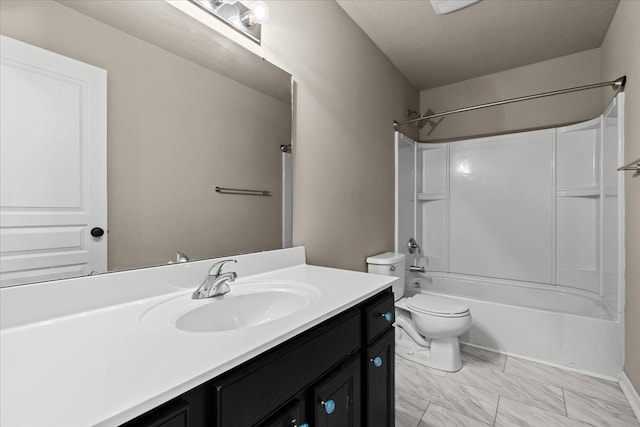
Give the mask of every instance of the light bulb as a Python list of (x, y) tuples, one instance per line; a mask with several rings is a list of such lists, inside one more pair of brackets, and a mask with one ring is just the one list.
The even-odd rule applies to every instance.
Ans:
[(244, 13), (241, 18), (241, 21), (245, 26), (250, 27), (256, 24), (263, 24), (267, 22), (270, 14), (269, 9), (266, 3), (260, 0), (258, 0), (251, 5), (250, 10)]
[(256, 24), (265, 24), (269, 20), (270, 12), (269, 8), (264, 1), (258, 0), (253, 3), (250, 8), (253, 19)]
[(232, 5), (238, 2), (238, 0), (224, 0), (224, 3), (231, 5)]

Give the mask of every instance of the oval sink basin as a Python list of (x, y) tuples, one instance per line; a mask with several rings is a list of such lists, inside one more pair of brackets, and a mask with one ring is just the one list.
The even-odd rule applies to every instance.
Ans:
[(230, 292), (222, 296), (198, 300), (191, 299), (191, 293), (183, 295), (161, 303), (153, 308), (143, 315), (142, 321), (157, 322), (163, 319), (173, 322), (177, 329), (189, 332), (221, 332), (262, 325), (287, 317), (303, 309), (312, 302), (318, 299), (320, 294), (317, 288), (303, 283), (279, 281), (279, 282), (239, 281), (232, 284)]
[(179, 317), (175, 323), (178, 328), (182, 330), (194, 332), (224, 331), (263, 324), (282, 318), (298, 311), (305, 307), (310, 302), (304, 296), (296, 293), (277, 291), (268, 291), (251, 293), (239, 295), (230, 295), (233, 291), (223, 296), (218, 297), (211, 303), (195, 309)]

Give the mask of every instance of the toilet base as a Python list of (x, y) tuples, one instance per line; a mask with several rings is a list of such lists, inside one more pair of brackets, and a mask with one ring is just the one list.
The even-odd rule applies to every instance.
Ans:
[(402, 328), (396, 325), (396, 354), (400, 357), (422, 365), (431, 368), (449, 372), (456, 372), (462, 368), (462, 364), (460, 356), (459, 343), (458, 337), (438, 339), (431, 339), (429, 348), (419, 345), (413, 340), (408, 335)]

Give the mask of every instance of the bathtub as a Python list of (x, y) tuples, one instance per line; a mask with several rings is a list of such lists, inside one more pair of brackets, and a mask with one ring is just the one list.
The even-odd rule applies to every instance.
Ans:
[(461, 342), (552, 365), (569, 368), (585, 373), (608, 378), (620, 378), (624, 360), (624, 330), (623, 317), (609, 307), (601, 297), (557, 286), (547, 286), (495, 279), (481, 278), (444, 273), (427, 273), (407, 278), (407, 293), (437, 294), (464, 301), (471, 311), (472, 323), (470, 330), (459, 338)]

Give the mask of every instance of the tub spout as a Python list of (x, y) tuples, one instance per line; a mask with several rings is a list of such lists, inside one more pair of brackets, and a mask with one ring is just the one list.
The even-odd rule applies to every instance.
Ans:
[(410, 272), (414, 272), (425, 273), (425, 267), (423, 266), (419, 266), (411, 265), (409, 268)]

